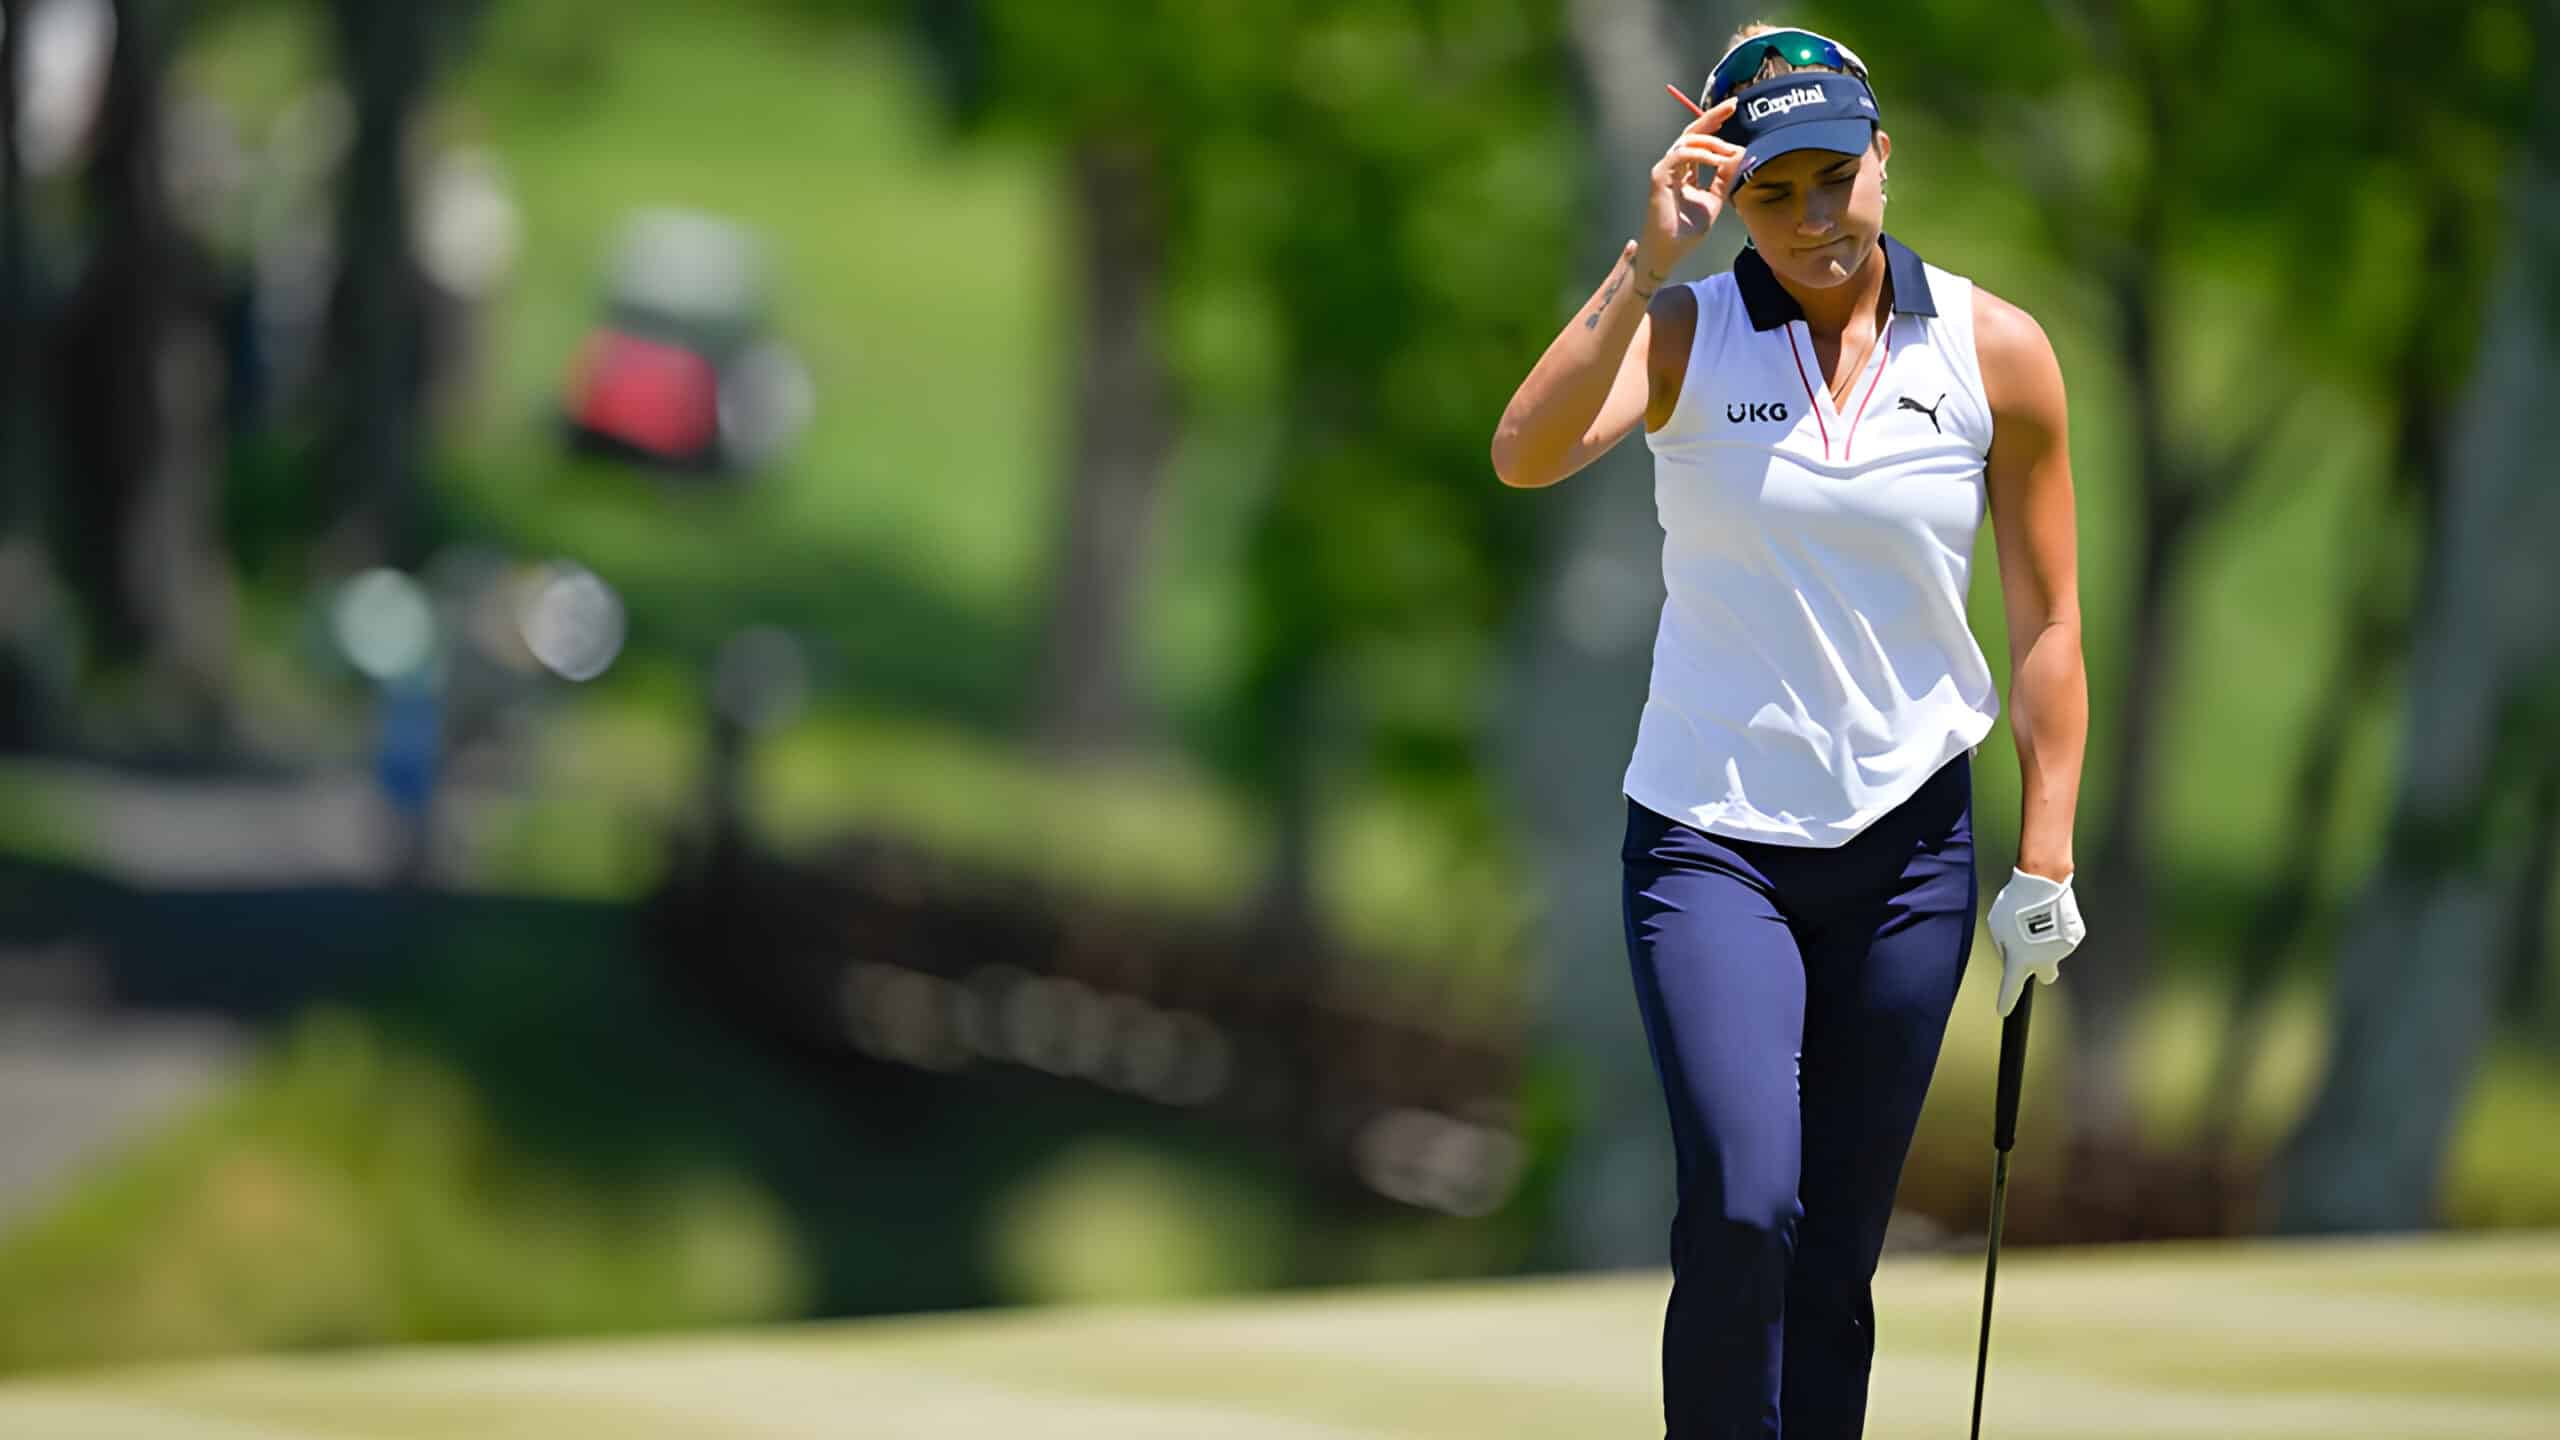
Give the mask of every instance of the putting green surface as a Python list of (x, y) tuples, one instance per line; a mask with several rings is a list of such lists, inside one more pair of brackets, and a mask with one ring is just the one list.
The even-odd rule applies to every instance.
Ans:
[[(1658, 1437), (1657, 1329), (1668, 1277), (1651, 1274), (1315, 1295), (1180, 1307), (1003, 1312), (644, 1340), (221, 1361), (171, 1368), (18, 1380), (0, 1386), (0, 1435), (29, 1440), (317, 1440), (321, 1437), (616, 1437), (1094, 1437), (1098, 1440), (1353, 1440), (1357, 1437)], [(2560, 1437), (2560, 1235), (2409, 1242), (2012, 1253), (2003, 1268), (1985, 1434), (2151, 1440), (2161, 1437)], [(1970, 1396), (1979, 1260), (1919, 1258), (1889, 1262), (1878, 1284), (1881, 1337), (1868, 1434), (1880, 1438), (1963, 1435)]]

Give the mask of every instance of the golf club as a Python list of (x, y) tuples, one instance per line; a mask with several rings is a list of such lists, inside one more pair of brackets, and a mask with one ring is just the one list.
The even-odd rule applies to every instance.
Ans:
[(1994, 1291), (2004, 1217), (2009, 1154), (2014, 1142), (2035, 983), (2028, 983), (2003, 1025), (1999, 1059), (1994, 1141), (1995, 1164), (1989, 1227), (1986, 1272), (1972, 1412), (1971, 1440), (1979, 1440)]

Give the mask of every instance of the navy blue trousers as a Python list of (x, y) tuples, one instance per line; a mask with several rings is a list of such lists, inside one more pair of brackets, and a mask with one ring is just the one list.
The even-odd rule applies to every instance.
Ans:
[(1810, 848), (1721, 839), (1631, 803), (1623, 852), (1626, 931), (1636, 996), (1669, 1111), (1678, 1185), (1662, 1355), (1664, 1407), (1669, 1440), (1834, 1440), (1861, 1434), (1875, 1337), (1870, 1287), (1896, 1188), (1972, 942), (1978, 886), (1972, 843), (1970, 759), (1959, 755), (1904, 804), (1839, 848)]

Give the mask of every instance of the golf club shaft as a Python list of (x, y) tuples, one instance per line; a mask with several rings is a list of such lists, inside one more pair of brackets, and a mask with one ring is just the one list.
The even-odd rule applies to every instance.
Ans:
[(2001, 1230), (2004, 1218), (2008, 1154), (2003, 1150), (1995, 1155), (1995, 1173), (1990, 1216), (1990, 1233), (1972, 1412), (1971, 1433), (1973, 1440), (1979, 1440), (1987, 1364), (1988, 1343)]
[(1973, 1440), (1979, 1440), (1997, 1265), (2004, 1222), (2009, 1153), (2014, 1144), (2032, 1003), (2036, 986), (2029, 982), (2004, 1022), (1999, 1062), (1995, 1123), (1995, 1165), (1989, 1225), (1984, 1296), (1979, 1334), (1971, 1432)]
[(2005, 1155), (2014, 1145), (2021, 1096), (2030, 1018), (2037, 985), (2031, 982), (2026, 985), (2003, 1024), (1999, 1061), (1994, 1140), (1995, 1150)]

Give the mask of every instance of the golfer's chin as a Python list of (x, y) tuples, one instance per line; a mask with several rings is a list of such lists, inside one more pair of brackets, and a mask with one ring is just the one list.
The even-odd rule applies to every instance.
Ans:
[(1818, 246), (1790, 247), (1783, 254), (1783, 269), (1787, 279), (1811, 288), (1826, 288), (1845, 283), (1861, 269), (1874, 244), (1873, 237), (1848, 235)]

